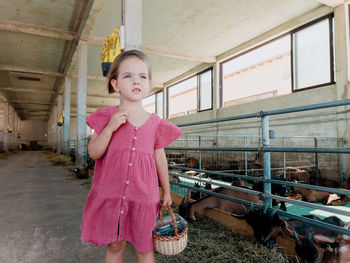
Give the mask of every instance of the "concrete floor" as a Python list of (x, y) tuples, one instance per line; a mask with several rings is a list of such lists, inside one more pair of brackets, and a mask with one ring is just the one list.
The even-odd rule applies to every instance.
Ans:
[[(97, 263), (104, 262), (105, 247), (99, 247), (80, 242), (80, 227), (82, 212), (88, 192), (86, 188), (79, 184), (79, 180), (71, 180), (64, 168), (51, 165), (43, 152), (22, 152), (12, 155), (5, 159), (0, 159), (0, 263), (43, 263), (47, 262), (54, 263), (74, 263), (72, 262)], [(136, 255), (134, 249), (128, 245), (124, 259), (124, 263), (131, 263), (136, 262)]]

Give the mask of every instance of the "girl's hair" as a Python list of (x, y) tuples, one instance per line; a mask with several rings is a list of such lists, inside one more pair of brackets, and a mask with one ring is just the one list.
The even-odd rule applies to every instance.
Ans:
[(151, 81), (151, 65), (148, 58), (142, 51), (136, 50), (129, 50), (124, 52), (123, 52), (116, 57), (113, 62), (111, 67), (107, 78), (108, 92), (110, 93), (114, 93), (115, 91), (112, 85), (111, 84), (111, 80), (113, 79), (117, 79), (119, 72), (119, 68), (122, 62), (129, 58), (134, 56), (141, 60), (146, 64), (148, 69), (149, 78)]

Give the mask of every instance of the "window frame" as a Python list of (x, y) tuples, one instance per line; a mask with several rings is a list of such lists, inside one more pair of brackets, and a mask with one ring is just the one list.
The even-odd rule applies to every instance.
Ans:
[[(291, 87), (291, 94), (297, 92), (320, 87), (331, 85), (335, 84), (334, 76), (334, 57), (333, 52), (334, 48), (333, 41), (333, 21), (334, 13), (330, 13), (317, 19), (307, 23), (294, 29), (280, 35), (255, 46), (244, 51), (227, 59), (220, 62), (219, 67), (219, 108), (223, 108), (224, 103), (223, 100), (223, 65), (227, 62), (235, 59), (241, 56), (260, 48), (288, 35), (290, 35), (291, 43)], [(324, 20), (325, 19), (329, 19), (329, 31), (330, 37), (329, 35), (330, 47), (330, 73), (331, 81), (327, 83), (324, 83), (295, 90), (294, 89), (293, 52), (293, 34), (305, 28)], [(349, 7), (350, 10), (350, 4)]]
[[(332, 13), (312, 21), (289, 32), (291, 36), (291, 83), (292, 91), (290, 92), (294, 93), (306, 90), (332, 85), (336, 83), (334, 79), (334, 55), (333, 49), (334, 51), (333, 38), (333, 20), (334, 14)], [(328, 19), (329, 23), (329, 32), (330, 50), (329, 48), (330, 54), (330, 82), (315, 85), (306, 87), (304, 88), (295, 89), (294, 84), (294, 72), (293, 55), (294, 57), (293, 48), (293, 34), (294, 34), (321, 21)]]
[[(183, 79), (172, 84), (167, 87), (166, 88), (166, 118), (169, 119), (169, 89), (174, 86), (179, 84), (191, 78), (196, 77), (197, 85), (197, 113), (206, 111), (214, 109), (213, 108), (213, 66), (210, 67), (205, 69), (201, 71), (194, 74), (190, 75)], [(199, 97), (200, 95), (200, 91), (199, 93), (200, 87), (199, 76), (207, 71), (211, 71), (211, 108), (206, 109), (202, 110), (199, 110), (199, 105), (200, 101)]]
[[(157, 114), (159, 116), (157, 111), (158, 107), (157, 94), (158, 94), (163, 92), (165, 91), (162, 90), (158, 91), (153, 94), (151, 94), (155, 96), (155, 114)], [(164, 105), (163, 106), (162, 104), (162, 117), (160, 118), (164, 118)], [(163, 105), (165, 103), (164, 102), (163, 100), (164, 98), (164, 92), (163, 94), (161, 97), (162, 102), (163, 101)]]

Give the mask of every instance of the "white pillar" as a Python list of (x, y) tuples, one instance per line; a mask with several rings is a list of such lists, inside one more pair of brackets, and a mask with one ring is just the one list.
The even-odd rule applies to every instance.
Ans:
[[(56, 122), (57, 130), (57, 153), (61, 154), (62, 152), (62, 126), (58, 126)], [(62, 111), (62, 95), (58, 95), (57, 99), (58, 103), (57, 108), (57, 117), (58, 119)]]
[(65, 155), (69, 155), (69, 149), (70, 131), (70, 107), (71, 87), (71, 79), (67, 77), (65, 79), (64, 102), (64, 147)]
[[(346, 36), (347, 25), (348, 21), (346, 17), (347, 13), (348, 5), (346, 4), (342, 4), (334, 8), (334, 31), (335, 53), (335, 63), (336, 67), (335, 71), (336, 77), (336, 100), (349, 99), (350, 97), (350, 84), (348, 81), (348, 70), (349, 64), (347, 60), (348, 56), (347, 53), (348, 52)], [(350, 138), (349, 126), (350, 124), (349, 115), (350, 106), (345, 106), (333, 109), (337, 111), (336, 117), (337, 121), (337, 133), (339, 138), (344, 138), (345, 142), (349, 142)], [(343, 154), (344, 171), (345, 175), (350, 173), (350, 156), (347, 154)], [(345, 147), (349, 147), (347, 143), (345, 143)]]
[(84, 165), (86, 152), (86, 121), (85, 123), (86, 116), (87, 82), (87, 43), (83, 41), (80, 41), (78, 47), (78, 76), (77, 99), (77, 133), (76, 166), (81, 167)]
[(8, 103), (6, 100), (4, 103), (4, 120), (3, 141), (3, 148), (6, 153), (8, 150), (8, 133), (7, 129), (8, 125), (8, 114), (9, 108)]
[(123, 19), (122, 23), (124, 24), (125, 28), (125, 50), (138, 49), (140, 50), (142, 45), (142, 0), (123, 0), (123, 4), (122, 15)]
[(58, 143), (56, 142), (58, 142), (57, 138), (58, 138), (57, 134), (58, 126), (57, 127), (58, 115), (57, 110), (58, 108), (56, 104), (53, 109), (53, 126), (52, 124), (53, 130), (53, 151), (57, 152), (57, 147)]
[(16, 150), (17, 149), (16, 138), (17, 128), (16, 130), (15, 123), (16, 113), (14, 109), (13, 110), (12, 123), (12, 127), (13, 131), (12, 132), (12, 146), (13, 150)]

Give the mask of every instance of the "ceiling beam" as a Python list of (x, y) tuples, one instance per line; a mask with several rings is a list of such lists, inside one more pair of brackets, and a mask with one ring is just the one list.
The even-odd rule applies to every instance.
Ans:
[[(94, 2), (94, 0), (80, 0), (75, 2), (74, 10), (71, 16), (70, 24), (69, 25), (72, 30), (75, 34), (75, 38), (71, 41), (66, 41), (60, 63), (58, 71), (66, 75), (72, 60), (74, 54), (76, 50), (82, 34), (83, 30), (84, 29)], [(50, 102), (52, 104), (59, 93), (59, 89), (63, 82), (65, 78), (56, 78), (56, 80), (53, 89), (55, 93), (51, 97)]]
[(68, 31), (63, 30), (51, 27), (43, 26), (35, 24), (26, 23), (15, 21), (6, 20), (0, 19), (0, 30), (19, 33), (23, 33), (33, 35), (59, 39), (66, 40), (73, 40), (75, 36), (74, 32)]
[(339, 5), (344, 4), (345, 1), (343, 0), (316, 0), (316, 1), (328, 6), (333, 7), (335, 7)]
[(26, 104), (30, 104), (45, 105), (51, 105), (51, 103), (47, 102), (48, 103), (42, 102), (35, 102), (31, 101), (19, 100), (12, 100), (9, 102), (14, 103)]
[(28, 74), (46, 75), (58, 77), (63, 77), (64, 75), (60, 73), (54, 71), (43, 69), (32, 68), (13, 66), (15, 65), (1, 64), (0, 65), (0, 71), (7, 71), (24, 73)]
[[(172, 57), (187, 60), (197, 61), (205, 63), (214, 63), (216, 62), (216, 58), (212, 56), (204, 56), (196, 54), (183, 52), (180, 52), (177, 50), (166, 48), (161, 48), (156, 46), (148, 45), (142, 45), (142, 49), (144, 52), (151, 53), (162, 56)], [(90, 44), (97, 45), (101, 45), (101, 47), (104, 43), (106, 38), (102, 37), (94, 36), (90, 36), (88, 40), (89, 45)]]
[[(41, 75), (45, 75), (59, 77), (64, 77), (64, 74), (57, 72), (49, 70), (43, 69), (33, 68), (23, 67), (19, 67), (14, 65), (4, 64), (0, 64), (0, 71), (7, 71), (19, 73), (34, 74)], [(86, 79), (93, 80), (100, 80), (105, 81), (106, 79), (105, 77), (101, 76), (88, 75)], [(71, 75), (67, 75), (68, 77), (77, 78), (77, 74), (73, 74)]]
[(7, 87), (0, 87), (0, 90), (5, 91), (10, 91), (21, 92), (38, 93), (48, 94), (52, 94), (55, 92), (53, 91), (47, 90), (31, 89), (23, 88)]

